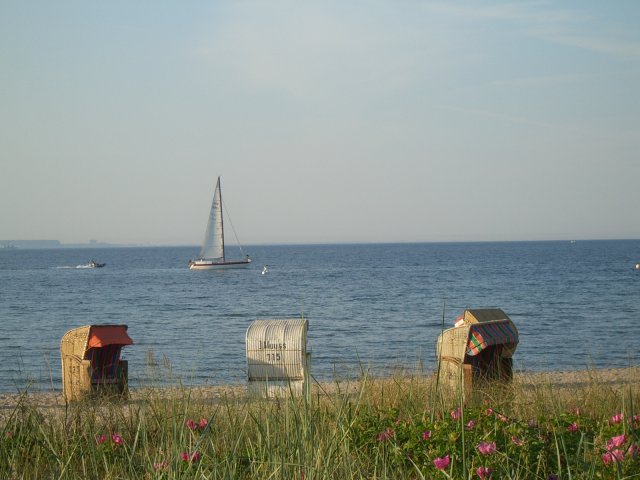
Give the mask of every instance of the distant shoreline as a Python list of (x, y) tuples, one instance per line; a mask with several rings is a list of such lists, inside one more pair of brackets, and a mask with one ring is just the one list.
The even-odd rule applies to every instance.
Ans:
[(36, 250), (59, 249), (86, 248), (121, 248), (142, 247), (147, 245), (129, 244), (115, 244), (104, 242), (92, 241), (85, 243), (71, 243), (67, 244), (63, 243), (58, 240), (0, 240), (0, 250)]
[[(418, 245), (427, 244), (431, 245), (454, 244), (465, 245), (512, 243), (568, 243), (573, 244), (585, 242), (634, 241), (640, 241), (640, 238), (587, 238), (583, 239), (550, 239), (486, 240), (442, 240), (420, 241), (381, 241), (377, 242), (359, 241), (313, 242), (271, 242), (243, 244), (243, 248), (270, 247), (311, 246), (322, 246), (397, 245)], [(89, 249), (94, 248), (98, 249), (119, 248), (192, 248), (197, 249), (201, 247), (197, 244), (166, 244), (144, 243), (111, 243), (92, 240), (85, 243), (64, 243), (58, 240), (0, 240), (0, 251), (7, 250), (36, 250), (59, 249)]]

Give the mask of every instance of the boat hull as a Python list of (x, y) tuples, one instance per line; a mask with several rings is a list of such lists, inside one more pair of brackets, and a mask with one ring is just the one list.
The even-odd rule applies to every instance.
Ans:
[(228, 262), (216, 262), (204, 260), (196, 260), (189, 263), (189, 268), (193, 270), (213, 270), (232, 269), (245, 268), (249, 266), (252, 260), (243, 260)]

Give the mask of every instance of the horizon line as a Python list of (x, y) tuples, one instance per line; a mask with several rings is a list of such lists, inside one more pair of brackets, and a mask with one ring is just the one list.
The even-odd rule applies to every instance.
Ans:
[[(343, 245), (375, 245), (450, 244), (493, 243), (519, 243), (568, 242), (572, 243), (579, 242), (608, 241), (640, 241), (640, 237), (606, 237), (604, 238), (549, 238), (545, 239), (479, 240), (428, 240), (384, 241), (344, 241), (322, 242), (278, 242), (250, 243), (240, 246), (236, 245), (229, 248), (240, 248), (270, 246), (320, 246)], [(88, 248), (150, 248), (154, 247), (161, 248), (182, 247), (187, 248), (200, 248), (200, 244), (176, 243), (142, 243), (94, 241), (84, 242), (71, 242), (67, 243), (54, 239), (40, 239), (38, 240), (0, 240), (0, 250), (25, 249)], [(27, 247), (14, 245), (21, 243), (35, 244), (40, 243), (54, 243), (58, 246), (53, 246)]]

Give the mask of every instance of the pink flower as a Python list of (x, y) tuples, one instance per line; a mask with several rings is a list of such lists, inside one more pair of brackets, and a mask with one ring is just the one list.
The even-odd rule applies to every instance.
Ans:
[(378, 434), (377, 439), (380, 442), (386, 441), (390, 439), (394, 436), (395, 432), (388, 427), (385, 431)]
[(505, 423), (506, 423), (510, 420), (504, 415), (499, 413), (495, 415), (499, 420)]
[(609, 451), (614, 450), (612, 449), (622, 446), (625, 442), (627, 437), (623, 434), (619, 436), (613, 437), (608, 441), (606, 446)]
[(169, 465), (168, 461), (166, 460), (164, 460), (164, 461), (156, 463), (155, 462), (153, 466), (155, 470), (167, 470)]
[(487, 408), (485, 412), (485, 415), (489, 416), (493, 415), (494, 411), (493, 408)]
[(437, 458), (433, 461), (435, 468), (439, 470), (443, 470), (445, 469), (449, 466), (450, 462), (450, 457), (451, 456), (447, 455), (445, 457), (441, 457)]
[(461, 407), (459, 407), (449, 413), (452, 419), (456, 420), (462, 417), (462, 411)]
[(192, 419), (188, 419), (186, 422), (186, 426), (188, 429), (193, 431), (197, 429), (198, 427), (198, 426)]
[(624, 452), (618, 449), (611, 452), (606, 452), (606, 453), (602, 455), (602, 460), (605, 465), (607, 465), (618, 462), (622, 461), (624, 457)]
[(615, 460), (615, 461), (619, 462), (623, 460), (624, 458), (624, 451), (620, 450), (621, 449), (617, 449), (610, 452), (613, 456)]
[(635, 458), (639, 455), (640, 455), (640, 447), (636, 444), (631, 444), (628, 449), (626, 454), (628, 457)]
[(118, 446), (124, 445), (123, 444), (123, 439), (120, 435), (116, 434), (113, 434), (111, 437), (112, 441)]
[(494, 453), (497, 451), (496, 442), (480, 442), (477, 446), (478, 451), (483, 455), (489, 455)]
[(202, 430), (203, 430), (207, 427), (208, 423), (208, 420), (205, 418), (201, 418), (199, 422), (198, 423), (199, 428)]
[(476, 471), (476, 472), (478, 476), (481, 480), (489, 479), (492, 473), (492, 472), (491, 468), (480, 466)]
[(574, 422), (566, 428), (569, 430), (567, 431), (572, 432), (577, 432), (579, 428), (579, 427), (576, 422)]
[(96, 443), (99, 445), (103, 444), (106, 440), (106, 436), (107, 435), (103, 434), (96, 437)]
[(432, 432), (430, 431), (424, 431), (422, 434), (422, 439), (426, 441), (427, 440), (431, 438)]
[(524, 441), (515, 435), (511, 437), (512, 442), (517, 446), (522, 446), (524, 445)]
[(197, 461), (200, 460), (201, 456), (199, 452), (196, 451), (188, 453), (189, 452), (183, 452), (181, 453), (181, 457), (184, 462), (192, 463)]
[(474, 428), (477, 423), (476, 421), (472, 419), (466, 425), (467, 430), (470, 430)]
[(618, 424), (621, 423), (624, 417), (622, 413), (618, 413), (618, 414), (613, 415), (611, 419), (610, 418), (610, 423), (614, 424)]
[(604, 465), (608, 465), (614, 461), (612, 454), (610, 452), (606, 452), (606, 453), (602, 455), (602, 460), (604, 464)]

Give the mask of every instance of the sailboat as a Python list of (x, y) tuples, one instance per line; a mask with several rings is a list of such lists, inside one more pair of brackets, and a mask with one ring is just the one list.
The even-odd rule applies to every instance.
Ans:
[(240, 268), (247, 267), (251, 262), (249, 255), (237, 260), (228, 261), (225, 256), (224, 233), (224, 228), (220, 182), (220, 177), (218, 177), (209, 216), (203, 244), (198, 258), (189, 262), (189, 268), (196, 270), (206, 270), (219, 269)]

